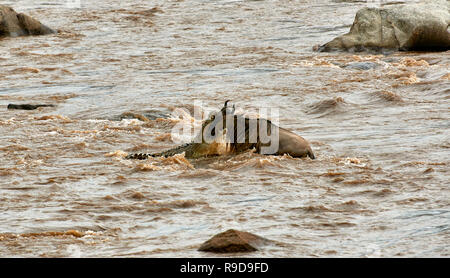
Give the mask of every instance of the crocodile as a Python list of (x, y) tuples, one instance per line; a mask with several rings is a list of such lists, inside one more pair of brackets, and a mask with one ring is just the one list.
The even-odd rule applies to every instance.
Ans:
[[(214, 113), (206, 120), (202, 124), (201, 132), (197, 134), (193, 141), (159, 153), (135, 153), (127, 155), (125, 159), (137, 159), (144, 160), (150, 157), (167, 157), (184, 152), (186, 158), (195, 158), (225, 154), (235, 154), (254, 149), (257, 153), (273, 155), (279, 155), (288, 154), (294, 157), (309, 157), (315, 160), (315, 156), (308, 142), (300, 136), (283, 128), (278, 127), (269, 120), (261, 118), (251, 119), (241, 115), (234, 114), (235, 110), (235, 106), (229, 108), (227, 99), (222, 109), (218, 112)], [(223, 146), (225, 142), (225, 151)]]
[[(178, 154), (185, 153), (185, 157), (190, 158), (196, 158), (200, 157), (209, 156), (201, 149), (211, 148), (206, 144), (200, 143), (190, 142), (162, 152), (156, 153), (136, 153), (130, 154), (125, 157), (127, 159), (133, 159), (144, 160), (150, 157), (169, 157)], [(215, 154), (210, 154), (211, 157)]]

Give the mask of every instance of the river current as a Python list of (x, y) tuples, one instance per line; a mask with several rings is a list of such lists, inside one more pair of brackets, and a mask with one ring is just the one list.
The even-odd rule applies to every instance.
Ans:
[[(80, 1), (79, 5), (71, 6), (72, 1), (20, 1), (2, 1), (57, 30), (54, 35), (0, 39), (0, 257), (199, 257), (224, 256), (196, 251), (200, 245), (215, 234), (232, 228), (253, 233), (276, 242), (254, 253), (236, 254), (231, 256), (261, 257), (450, 257), (450, 52), (316, 53), (312, 48), (348, 31), (358, 9), (368, 5), (365, 1), (219, 1), (184, 0), (176, 1), (119, 1), (114, 0)], [(257, 113), (261, 107), (277, 108), (279, 125), (300, 135), (310, 142), (317, 159), (262, 155), (251, 152), (212, 158), (187, 159), (182, 155), (138, 161), (123, 159), (127, 152), (158, 152), (176, 146), (171, 137), (172, 127), (181, 120), (170, 115), (175, 108), (183, 108), (191, 112), (200, 101), (204, 110), (219, 109), (228, 98), (240, 113)], [(43, 103), (56, 105), (29, 111), (5, 109), (9, 103)], [(394, 4), (402, 1), (366, 1), (375, 6)], [(147, 118), (121, 117), (127, 112), (143, 115)]]

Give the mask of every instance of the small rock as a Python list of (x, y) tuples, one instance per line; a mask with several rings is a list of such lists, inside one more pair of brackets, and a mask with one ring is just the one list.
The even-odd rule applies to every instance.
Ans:
[(36, 109), (40, 107), (54, 107), (54, 105), (50, 104), (35, 104), (37, 105), (31, 104), (8, 104), (7, 109), (11, 109), (28, 110), (32, 110)]
[(223, 232), (218, 234), (202, 244), (198, 250), (199, 251), (219, 253), (251, 252), (258, 251), (258, 247), (265, 244), (270, 243), (270, 240), (261, 237), (247, 232), (239, 231), (232, 229)]

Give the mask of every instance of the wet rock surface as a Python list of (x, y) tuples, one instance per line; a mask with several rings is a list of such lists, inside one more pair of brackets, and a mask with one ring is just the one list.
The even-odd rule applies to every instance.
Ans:
[(231, 229), (224, 232), (218, 234), (202, 244), (198, 250), (206, 252), (223, 253), (250, 252), (258, 251), (260, 246), (270, 243), (270, 240), (264, 238), (247, 232)]
[(450, 33), (446, 30), (450, 22), (449, 2), (441, 1), (430, 1), (419, 4), (413, 5), (395, 5), (391, 7), (381, 8), (362, 8), (357, 12), (352, 26), (349, 33), (342, 35), (323, 45), (318, 48), (318, 52), (339, 51), (345, 51), (356, 52), (368, 50), (373, 51), (398, 50), (406, 51), (423, 50), (444, 51), (450, 49)]
[(8, 104), (7, 109), (25, 110), (34, 110), (40, 107), (55, 107), (55, 105), (51, 104)]
[(55, 31), (39, 22), (39, 21), (27, 15), (22, 13), (18, 13), (12, 8), (4, 5), (0, 5), (0, 37), (13, 37), (31, 35), (43, 35), (55, 33)]

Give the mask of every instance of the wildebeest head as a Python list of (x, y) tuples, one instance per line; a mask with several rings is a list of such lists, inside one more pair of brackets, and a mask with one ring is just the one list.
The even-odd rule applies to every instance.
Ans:
[(235, 106), (229, 106), (228, 104), (230, 100), (227, 100), (221, 110), (211, 114), (209, 118), (202, 124), (202, 143), (222, 142), (226, 142), (227, 148), (232, 152), (239, 152), (254, 148), (256, 148), (256, 152), (260, 152), (262, 147), (272, 146), (272, 143), (278, 143), (278, 127), (274, 125), (268, 120), (260, 118), (248, 118), (242, 115), (235, 114)]
[(227, 103), (231, 100), (227, 100), (224, 104), (220, 111), (216, 112), (210, 114), (209, 118), (203, 122), (202, 127), (202, 129), (203, 135), (209, 137), (209, 136), (214, 137), (216, 136), (216, 131), (218, 131), (223, 132), (226, 128), (226, 121), (227, 117), (233, 117), (235, 110), (235, 106), (234, 104), (231, 108)]
[(226, 116), (233, 116), (235, 111), (235, 107), (234, 103), (232, 107), (230, 107), (228, 106), (228, 102), (230, 102), (230, 100), (226, 100), (223, 107), (221, 108), (220, 112), (212, 114), (211, 116), (213, 119), (214, 121), (215, 117), (220, 116), (223, 118), (221, 119), (226, 119)]

